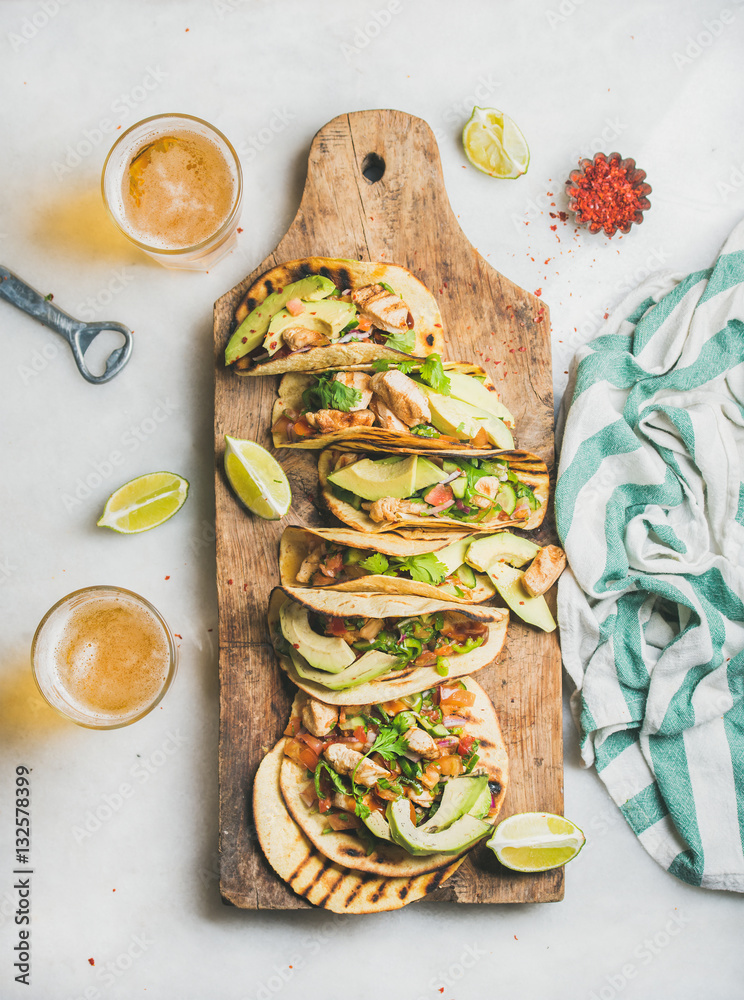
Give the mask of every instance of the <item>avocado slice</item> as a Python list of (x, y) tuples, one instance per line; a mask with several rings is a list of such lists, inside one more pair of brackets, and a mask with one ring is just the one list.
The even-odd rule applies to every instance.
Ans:
[(488, 792), (488, 780), (486, 775), (462, 775), (449, 780), (445, 786), (437, 811), (423, 824), (415, 828), (418, 833), (436, 833), (449, 827), (458, 819), (471, 811), (481, 798), (484, 788), (488, 793), (490, 806), (490, 792)]
[(320, 635), (313, 630), (309, 624), (307, 607), (287, 599), (280, 609), (280, 624), (282, 633), (287, 641), (307, 661), (310, 666), (322, 671), (338, 674), (357, 661), (355, 654), (348, 642), (341, 638)]
[(384, 815), (376, 810), (371, 810), (369, 814), (363, 821), (369, 830), (377, 837), (387, 841), (392, 842), (392, 838), (389, 824)]
[(338, 339), (343, 329), (357, 317), (357, 309), (353, 303), (335, 299), (316, 301), (306, 301), (304, 312), (296, 317), (283, 308), (271, 320), (264, 342), (264, 348), (273, 356), (283, 345), (283, 331), (291, 327), (300, 326), (321, 333), (331, 340)]
[(386, 813), (393, 841), (414, 855), (426, 855), (439, 853), (457, 855), (469, 848), (491, 832), (492, 826), (469, 814), (462, 815), (446, 829), (435, 832), (425, 831), (418, 828), (411, 821), (409, 800), (403, 798), (390, 803), (387, 808)]
[(447, 576), (451, 576), (465, 561), (466, 552), (471, 544), (471, 538), (465, 538), (452, 543), (435, 553), (437, 559), (447, 567)]
[(415, 484), (412, 492), (416, 492), (427, 487), (443, 481), (451, 474), (446, 472), (428, 459), (422, 456), (418, 456)]
[(417, 467), (417, 456), (412, 455), (400, 462), (389, 464), (385, 460), (379, 461), (364, 459), (331, 473), (328, 477), (329, 482), (337, 486), (369, 501), (375, 501), (385, 497), (404, 498), (410, 496), (415, 490)]
[(541, 548), (530, 540), (517, 536), (507, 531), (497, 533), (483, 537), (471, 543), (468, 549), (465, 561), (476, 570), (487, 571), (494, 563), (505, 562), (517, 567), (523, 566), (534, 558)]
[(503, 562), (495, 562), (486, 570), (498, 592), (515, 614), (524, 621), (548, 632), (555, 631), (556, 623), (543, 596), (533, 597), (529, 595), (522, 585), (523, 572)]
[(398, 658), (377, 650), (370, 650), (363, 654), (356, 662), (337, 674), (331, 674), (325, 671), (313, 669), (295, 649), (291, 647), (290, 654), (295, 670), (300, 677), (323, 686), (331, 690), (344, 690), (355, 687), (392, 671), (398, 662)]
[(243, 321), (230, 338), (225, 353), (225, 364), (229, 365), (250, 352), (261, 344), (268, 330), (271, 320), (291, 299), (296, 298), (306, 301), (315, 301), (326, 298), (335, 290), (336, 286), (330, 279), (320, 275), (311, 275), (289, 284), (283, 288), (267, 296)]
[(480, 819), (485, 819), (488, 815), (491, 809), (492, 801), (491, 791), (487, 784), (474, 804), (469, 811), (469, 814)]
[(435, 392), (422, 384), (421, 389), (425, 394), (429, 403), (431, 414), (431, 421), (434, 427), (442, 433), (464, 439), (472, 438), (481, 428), (485, 429), (489, 443), (499, 449), (513, 449), (514, 442), (511, 432), (501, 420), (492, 413), (466, 402), (450, 396), (445, 396)]
[(461, 373), (448, 371), (446, 373), (450, 381), (450, 387), (451, 395), (457, 399), (470, 403), (481, 409), (491, 413), (512, 428), (515, 426), (515, 418), (507, 408), (499, 400), (497, 392), (487, 389), (477, 378)]

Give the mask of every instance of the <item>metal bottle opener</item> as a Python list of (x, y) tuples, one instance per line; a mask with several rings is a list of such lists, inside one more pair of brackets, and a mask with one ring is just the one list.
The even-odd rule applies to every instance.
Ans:
[[(118, 322), (102, 322), (86, 323), (75, 319), (57, 307), (5, 267), (0, 264), (0, 296), (21, 310), (39, 321), (61, 336), (68, 342), (80, 373), (89, 383), (100, 384), (108, 382), (122, 370), (131, 356), (133, 344), (133, 334), (128, 328)], [(103, 374), (96, 376), (87, 367), (84, 356), (96, 336), (106, 329), (121, 333), (124, 338), (124, 345), (113, 350), (107, 359)]]

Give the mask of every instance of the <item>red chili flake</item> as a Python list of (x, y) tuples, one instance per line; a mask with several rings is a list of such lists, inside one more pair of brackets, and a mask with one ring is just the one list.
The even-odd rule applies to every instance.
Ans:
[(293, 648), (297, 649), (301, 648), (300, 647), (299, 643), (295, 643), (297, 644), (293, 644)]
[(185, 32), (189, 32), (190, 30), (191, 29), (187, 28), (186, 27)]
[(174, 633), (174, 635), (176, 638), (183, 639), (182, 635), (178, 634), (179, 633)]
[(244, 231), (242, 227), (238, 227), (237, 229), (237, 233), (241, 233)]
[(542, 294), (542, 288), (538, 288), (540, 289), (535, 290), (534, 295), (538, 297), (540, 297)]
[(209, 632), (212, 632), (213, 630), (214, 629), (210, 628), (206, 630)]
[(227, 585), (231, 585), (233, 584), (233, 580), (232, 579), (228, 579), (227, 583), (229, 584)]
[(557, 232), (557, 225), (554, 224), (550, 226), (551, 231), (555, 232), (556, 230)]
[(610, 313), (606, 312), (603, 317), (605, 320), (608, 319), (609, 314)]
[(170, 575), (166, 575), (164, 579), (166, 580), (166, 581), (170, 579)]
[(568, 219), (568, 214), (564, 211), (558, 211), (558, 217), (562, 220), (560, 221), (566, 222)]
[(94, 958), (90, 958), (89, 957), (88, 962), (91, 966), (95, 966), (95, 962)]
[(597, 232), (602, 228), (609, 236), (618, 230), (627, 232), (632, 224), (641, 222), (644, 210), (651, 207), (646, 196), (651, 190), (649, 185), (642, 183), (646, 173), (637, 169), (634, 160), (621, 160), (619, 153), (608, 157), (600, 153), (591, 160), (582, 160), (579, 169), (571, 172), (566, 188), (570, 207), (575, 213), (577, 222), (589, 225), (591, 232)]
[(509, 349), (509, 353), (514, 353), (515, 349), (514, 348), (510, 348), (512, 349)]
[(246, 343), (247, 341), (247, 337), (243, 337), (242, 339), (242, 343)]
[(527, 349), (523, 346), (521, 346), (518, 350), (521, 352), (525, 352), (526, 350)]
[(243, 588), (244, 591), (247, 591), (248, 587), (248, 584), (246, 583), (244, 583)]

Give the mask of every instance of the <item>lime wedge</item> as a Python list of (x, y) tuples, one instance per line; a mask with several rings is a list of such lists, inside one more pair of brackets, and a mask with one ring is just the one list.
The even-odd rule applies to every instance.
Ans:
[(585, 835), (575, 824), (561, 816), (537, 812), (516, 814), (502, 821), (487, 844), (494, 852), (501, 864), (510, 869), (521, 872), (536, 872), (548, 870), (564, 865), (578, 855), (585, 842)]
[(480, 170), (494, 177), (505, 179), (514, 179), (527, 172), (530, 160), (529, 148), (523, 134), (511, 118), (497, 109), (475, 107), (470, 119), (463, 129), (462, 139), (465, 152), (470, 162)]
[(264, 448), (253, 441), (237, 439), (226, 435), (225, 439), (226, 443), (224, 462), (225, 471), (230, 485), (243, 504), (252, 512), (263, 518), (274, 520), (283, 517), (289, 509), (291, 502), (291, 491), (286, 475), (277, 461)]
[(172, 517), (182, 506), (188, 495), (189, 483), (179, 475), (168, 472), (157, 472), (138, 477), (124, 484), (109, 497), (97, 526), (106, 527), (125, 534), (142, 532), (158, 526)]

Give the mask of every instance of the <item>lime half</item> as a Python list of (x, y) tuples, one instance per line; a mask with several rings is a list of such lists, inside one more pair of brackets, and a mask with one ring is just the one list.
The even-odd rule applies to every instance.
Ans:
[(497, 109), (475, 107), (470, 119), (464, 128), (462, 135), (463, 146), (470, 162), (480, 170), (494, 177), (505, 179), (514, 179), (527, 172), (530, 160), (530, 153), (525, 137), (511, 118)]
[(155, 527), (171, 518), (182, 506), (188, 495), (189, 483), (179, 475), (168, 472), (157, 472), (141, 476), (128, 482), (112, 493), (97, 524), (125, 534), (142, 532)]
[(254, 441), (237, 439), (226, 435), (225, 439), (226, 443), (224, 462), (225, 471), (230, 485), (238, 497), (248, 509), (262, 518), (275, 520), (284, 516), (289, 509), (291, 502), (291, 491), (286, 475), (279, 464), (268, 451)]
[(537, 812), (516, 814), (502, 821), (487, 844), (494, 852), (503, 866), (519, 872), (538, 872), (552, 869), (566, 864), (579, 854), (585, 842), (585, 835), (575, 824), (561, 816)]

